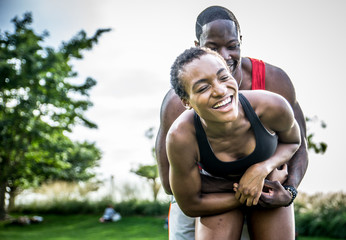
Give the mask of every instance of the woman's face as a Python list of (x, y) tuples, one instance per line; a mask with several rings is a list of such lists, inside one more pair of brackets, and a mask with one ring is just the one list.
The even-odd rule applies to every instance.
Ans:
[(238, 115), (238, 86), (224, 62), (218, 56), (211, 54), (206, 54), (186, 65), (183, 70), (181, 77), (183, 84), (188, 95), (188, 99), (183, 100), (184, 104), (192, 107), (198, 114), (202, 118), (206, 121), (221, 122), (227, 122), (234, 121)]

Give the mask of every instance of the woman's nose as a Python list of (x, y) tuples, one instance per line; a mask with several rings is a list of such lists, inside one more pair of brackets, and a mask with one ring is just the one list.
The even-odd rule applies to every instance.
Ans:
[(223, 84), (218, 83), (216, 84), (215, 85), (213, 89), (213, 96), (215, 97), (224, 96), (226, 94), (227, 90), (226, 86)]

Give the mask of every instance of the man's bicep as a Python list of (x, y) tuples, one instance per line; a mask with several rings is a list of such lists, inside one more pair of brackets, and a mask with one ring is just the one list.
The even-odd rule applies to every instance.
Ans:
[(285, 71), (284, 71), (280, 68), (267, 64), (266, 90), (276, 93), (284, 97), (290, 104), (292, 108), (295, 106), (296, 102), (296, 96), (295, 89), (291, 80)]
[(159, 171), (160, 178), (164, 189), (167, 194), (172, 194), (169, 181), (169, 164), (167, 156), (166, 145), (166, 140), (167, 134), (172, 124), (181, 113), (185, 110), (182, 105), (180, 100), (173, 90), (171, 89), (166, 95), (162, 103), (160, 113), (160, 125), (155, 144), (156, 155)]
[(306, 137), (306, 123), (304, 114), (298, 102), (296, 102), (295, 106), (293, 108), (295, 118), (297, 121), (299, 125), (302, 137), (303, 138), (305, 139)]

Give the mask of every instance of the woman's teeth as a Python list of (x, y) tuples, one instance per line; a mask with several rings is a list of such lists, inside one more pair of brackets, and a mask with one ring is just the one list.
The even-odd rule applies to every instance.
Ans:
[(212, 107), (215, 109), (219, 108), (227, 104), (231, 103), (232, 98), (231, 97), (233, 96), (229, 97), (226, 99), (220, 102), (219, 102)]

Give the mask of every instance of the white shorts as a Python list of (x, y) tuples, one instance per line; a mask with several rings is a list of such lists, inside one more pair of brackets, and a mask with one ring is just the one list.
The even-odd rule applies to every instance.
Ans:
[(193, 218), (189, 217), (184, 214), (175, 200), (173, 196), (172, 199), (169, 214), (169, 240), (194, 240), (195, 238), (195, 218)]

